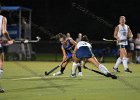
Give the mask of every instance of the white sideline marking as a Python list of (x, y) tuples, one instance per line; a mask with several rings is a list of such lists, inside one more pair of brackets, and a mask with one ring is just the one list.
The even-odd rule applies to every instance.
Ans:
[[(69, 78), (69, 76), (41, 76), (37, 77), (29, 77), (15, 78), (10, 78), (12, 79), (8, 78), (10, 79), (6, 78), (2, 78), (2, 80), (14, 80), (12, 81), (24, 80), (37, 79), (44, 79), (57, 78)], [(84, 77), (98, 77), (102, 75), (94, 75), (90, 74), (92, 75), (83, 75), (81, 78)], [(134, 75), (129, 76), (125, 75), (119, 75), (119, 76), (132, 77), (133, 76), (140, 77), (140, 76)], [(77, 76), (78, 77), (80, 78), (81, 77)]]

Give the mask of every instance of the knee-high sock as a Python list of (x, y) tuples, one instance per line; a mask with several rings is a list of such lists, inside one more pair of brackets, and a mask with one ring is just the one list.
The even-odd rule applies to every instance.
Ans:
[(76, 74), (76, 71), (78, 64), (74, 62), (72, 68), (72, 74)]
[(3, 70), (1, 68), (0, 70), (0, 78), (1, 78), (3, 74)]
[(60, 72), (63, 73), (65, 69), (66, 68), (61, 66)]
[(140, 56), (138, 56), (138, 60), (137, 60), (140, 64)]
[(81, 68), (81, 64), (79, 63), (78, 62), (77, 67), (79, 72), (82, 72)]
[(122, 61), (120, 57), (117, 59), (115, 66), (114, 64), (114, 68), (117, 69), (121, 63)]
[(125, 71), (128, 67), (128, 58), (124, 57), (123, 58), (122, 60)]
[(99, 66), (99, 70), (105, 74), (110, 73), (108, 70), (104, 65), (100, 64)]

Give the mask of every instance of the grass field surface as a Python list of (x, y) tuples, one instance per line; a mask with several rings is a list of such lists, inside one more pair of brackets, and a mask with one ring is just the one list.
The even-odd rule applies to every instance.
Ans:
[[(133, 72), (134, 73), (125, 73), (121, 64), (119, 68), (119, 70), (122, 72), (118, 73), (114, 73), (112, 70), (114, 63), (104, 63), (105, 66), (112, 72), (118, 76), (117, 80), (110, 79), (100, 75), (85, 69), (81, 69), (83, 70), (83, 75), (82, 77), (70, 78), (71, 69), (72, 63), (69, 64), (66, 69), (63, 75), (55, 77), (51, 75), (47, 76), (44, 76), (44, 71), (46, 70), (48, 71), (59, 64), (59, 62), (41, 62), (35, 61), (37, 62), (5, 62), (4, 74), (1, 80), (1, 86), (5, 89), (5, 93), (1, 93), (0, 96), (0, 100), (133, 100), (140, 100), (140, 65), (136, 64), (129, 64), (130, 68)], [(97, 68), (90, 64), (87, 64), (88, 67), (98, 70)], [(55, 72), (59, 70), (58, 68)]]

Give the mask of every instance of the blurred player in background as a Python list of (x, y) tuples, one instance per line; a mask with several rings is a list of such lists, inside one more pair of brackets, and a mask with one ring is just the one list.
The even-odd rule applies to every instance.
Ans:
[(127, 58), (128, 56), (128, 63), (133, 63), (133, 56), (135, 48), (134, 45), (134, 41), (131, 37), (128, 41), (128, 45), (126, 49), (127, 49), (127, 54), (128, 52), (127, 56), (128, 54)]
[(71, 39), (71, 37), (70, 33), (66, 33), (66, 35), (67, 39)]
[[(82, 39), (80, 40), (82, 41), (79, 41), (74, 50), (73, 54), (75, 55), (77, 59), (75, 60), (76, 62), (75, 63), (79, 62), (81, 59), (83, 63), (82, 64), (83, 68), (85, 66), (85, 62), (87, 62), (87, 61), (93, 64), (103, 73), (109, 77), (113, 78), (111, 79), (115, 79), (118, 77), (110, 73), (106, 67), (98, 62), (98, 61), (94, 55), (92, 51), (92, 47), (90, 43), (88, 43), (88, 39), (86, 35), (84, 35)], [(75, 69), (71, 69), (73, 70), (73, 75), (75, 75), (76, 71)]]
[(82, 37), (82, 33), (79, 33), (78, 35), (78, 39), (77, 37), (76, 39), (77, 44), (80, 40), (81, 42)]
[[(4, 36), (7, 40), (7, 44), (10, 44), (8, 45), (13, 44), (13, 41), (10, 37), (7, 31), (7, 27), (6, 29), (7, 25), (7, 21), (6, 17), (3, 17), (5, 16), (0, 15), (0, 37)], [(4, 60), (4, 54), (2, 45), (0, 42), (0, 78), (1, 78), (3, 73), (3, 69), (4, 65), (3, 66)], [(3, 93), (4, 91), (5, 90), (0, 87), (0, 93)], [(3, 39), (1, 38), (0, 38), (1, 40)]]
[(135, 42), (136, 55), (136, 63), (140, 63), (140, 33), (138, 33), (137, 35), (137, 39), (136, 37), (134, 44)]
[[(64, 62), (63, 64), (62, 65), (60, 71), (57, 72), (53, 74), (53, 76), (57, 76), (63, 74), (63, 73), (65, 69), (65, 68), (69, 62), (71, 60), (68, 58), (73, 58), (71, 59), (75, 60), (75, 58), (72, 54), (74, 49), (77, 44), (72, 38), (67, 38), (66, 35), (62, 34), (60, 34), (58, 35), (59, 41), (60, 41), (62, 45), (61, 44), (61, 49), (63, 53), (63, 58), (62, 62)], [(79, 63), (77, 64), (73, 63), (73, 67), (74, 66), (78, 67), (80, 64)], [(78, 76), (82, 76), (81, 71), (79, 71)], [(64, 61), (66, 61), (65, 63)]]
[(125, 72), (130, 72), (131, 73), (133, 72), (129, 70), (128, 66), (128, 62), (127, 53), (126, 49), (128, 45), (128, 38), (131, 39), (132, 39), (133, 35), (129, 26), (125, 24), (126, 21), (125, 16), (120, 16), (119, 23), (120, 23), (115, 29), (114, 34), (114, 38), (116, 38), (118, 42), (120, 52), (120, 56), (117, 60), (115, 66), (114, 64), (113, 70), (117, 72), (121, 72), (118, 70), (119, 63), (120, 65), (122, 61), (124, 68)]

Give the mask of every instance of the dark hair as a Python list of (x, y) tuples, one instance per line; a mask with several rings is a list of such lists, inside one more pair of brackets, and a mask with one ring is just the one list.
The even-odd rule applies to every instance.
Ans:
[(66, 39), (66, 35), (61, 33), (60, 33), (56, 35), (56, 39), (60, 39), (61, 38)]
[(89, 41), (89, 40), (87, 36), (88, 35), (84, 35), (81, 40), (82, 41), (90, 42)]

